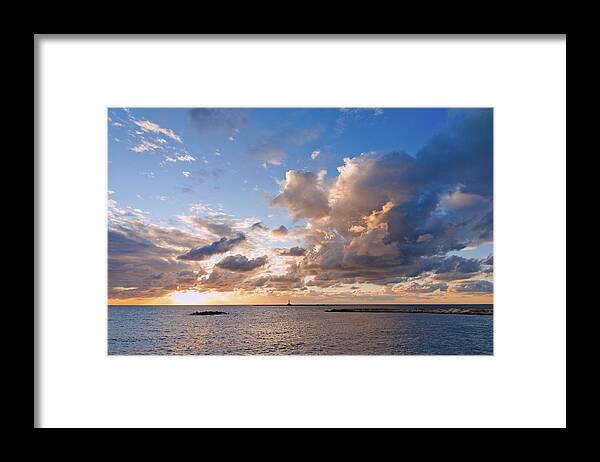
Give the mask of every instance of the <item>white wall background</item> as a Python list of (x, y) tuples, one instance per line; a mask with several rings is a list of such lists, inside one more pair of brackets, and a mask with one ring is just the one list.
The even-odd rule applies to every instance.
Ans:
[[(565, 426), (566, 420), (566, 39), (485, 39), (409, 38), (354, 40), (273, 40), (173, 38), (160, 40), (74, 39), (39, 37), (40, 183), (41, 278), (40, 291), (40, 426), (199, 427), (265, 426), (396, 427)], [(495, 353), (493, 357), (112, 357), (106, 356), (106, 108), (110, 106), (341, 106), (402, 107), (493, 106), (495, 110)]]

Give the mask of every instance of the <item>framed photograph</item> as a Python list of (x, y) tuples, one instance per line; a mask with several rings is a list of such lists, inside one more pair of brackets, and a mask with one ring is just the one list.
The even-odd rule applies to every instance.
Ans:
[(221, 355), (489, 355), (493, 353), (493, 108), (390, 108), (109, 108), (108, 114), (108, 355), (212, 354)]
[(34, 427), (317, 428), (566, 427), (566, 36), (155, 36), (40, 36), (34, 36), (36, 298), (34, 330)]

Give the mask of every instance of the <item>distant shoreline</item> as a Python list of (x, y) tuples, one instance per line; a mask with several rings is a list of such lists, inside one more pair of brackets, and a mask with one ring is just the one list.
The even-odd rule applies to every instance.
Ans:
[(464, 315), (493, 315), (493, 310), (489, 309), (466, 308), (467, 305), (454, 305), (458, 308), (451, 308), (446, 310), (422, 309), (415, 310), (397, 309), (392, 308), (390, 309), (365, 308), (347, 309), (337, 309), (325, 310), (325, 312), (338, 313), (396, 313), (419, 314), (443, 314), (451, 315), (455, 314)]

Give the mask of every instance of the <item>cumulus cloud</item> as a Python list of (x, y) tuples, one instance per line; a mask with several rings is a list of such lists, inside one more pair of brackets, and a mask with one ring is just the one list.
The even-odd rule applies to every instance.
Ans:
[(308, 171), (303, 171), (289, 170), (286, 174), (286, 178), (281, 184), (281, 192), (270, 202), (274, 206), (286, 207), (294, 218), (318, 218), (328, 215), (329, 211), (328, 197), (323, 185), (324, 171), (316, 173)]
[(320, 151), (319, 150), (316, 150), (312, 151), (312, 152), (310, 156), (312, 160), (314, 160), (320, 155)]
[(482, 270), (479, 260), (443, 256), (451, 252), (477, 246), (492, 239), (492, 116), (491, 109), (458, 114), (449, 130), (435, 137), (415, 156), (400, 152), (386, 154), (368, 153), (344, 159), (337, 178), (325, 186), (317, 173), (289, 170), (279, 193), (272, 201), (272, 205), (285, 207), (293, 218), (309, 221), (303, 237), (313, 246), (300, 264), (304, 272), (315, 275), (312, 284), (326, 285), (341, 282), (361, 282), (388, 283), (399, 277), (414, 277), (424, 273), (433, 274), (437, 280), (452, 280), (470, 278)]
[(188, 260), (199, 261), (207, 259), (213, 255), (225, 253), (231, 250), (246, 239), (245, 234), (239, 234), (236, 238), (230, 238), (224, 237), (208, 245), (203, 246), (191, 249), (186, 253), (178, 256), (178, 260)]
[(220, 268), (236, 272), (249, 272), (266, 265), (268, 261), (268, 257), (264, 255), (253, 259), (249, 259), (243, 255), (238, 254), (225, 257), (216, 265)]

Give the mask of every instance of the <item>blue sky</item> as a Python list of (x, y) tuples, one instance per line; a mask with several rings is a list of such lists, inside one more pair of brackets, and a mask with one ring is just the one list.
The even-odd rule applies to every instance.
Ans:
[[(193, 300), (195, 295), (219, 292), (220, 285), (207, 283), (213, 272), (236, 280), (223, 291), (245, 300), (256, 292), (262, 299), (278, 295), (273, 278), (294, 273), (295, 287), (281, 289), (281, 295), (312, 293), (318, 288), (331, 296), (344, 297), (344, 287), (365, 287), (361, 295), (375, 297), (376, 289), (410, 283), (437, 284), (445, 290), (422, 291), (426, 294), (448, 295), (448, 282), (434, 283), (431, 270), (422, 272), (424, 279), (414, 279), (407, 267), (428, 258), (453, 257), (483, 261), (492, 254), (491, 238), (475, 237), (486, 216), (491, 227), (492, 181), (491, 110), (451, 109), (335, 108), (316, 109), (110, 108), (108, 114), (109, 231), (119, 234), (115, 242), (123, 244), (125, 238), (157, 247), (159, 255), (166, 249), (176, 252), (165, 257), (180, 274), (182, 264), (194, 265), (194, 283), (177, 284), (181, 277), (169, 277), (149, 259), (148, 270), (139, 281), (121, 269), (136, 256), (132, 245), (112, 247), (109, 233), (109, 261), (114, 262), (114, 287), (120, 288), (111, 295), (158, 296)], [(363, 275), (338, 265), (334, 271), (347, 272), (342, 280), (317, 286), (318, 277), (310, 265), (321, 260), (322, 242), (306, 231), (336, 234), (345, 252), (378, 235), (372, 252), (361, 248), (360, 261), (385, 255), (381, 265), (406, 266), (393, 279), (370, 277), (370, 270)], [(177, 230), (188, 233), (190, 251), (243, 233), (247, 256), (232, 250), (216, 254), (209, 261), (185, 261), (183, 248), (152, 237), (128, 234), (140, 229)], [(265, 256), (257, 270), (225, 272), (226, 262), (243, 263), (248, 256)], [(303, 248), (307, 255), (290, 263), (290, 255), (276, 263), (282, 246)], [(485, 273), (474, 271), (457, 280), (467, 283), (473, 276), (490, 283), (492, 271)], [(377, 229), (369, 227), (367, 216), (388, 216)], [(456, 233), (457, 219), (472, 220), (473, 228)], [(262, 277), (272, 277), (255, 292), (248, 288)], [(353, 174), (365, 188), (364, 192), (353, 187)], [(153, 278), (165, 286), (143, 288)], [(270, 231), (285, 226), (285, 236)], [(396, 260), (385, 260), (393, 247)], [(296, 266), (308, 269), (301, 275), (295, 274)], [(373, 188), (380, 177), (382, 194)], [(215, 224), (220, 224), (223, 233), (215, 232)], [(342, 260), (355, 262), (355, 258), (347, 255)], [(392, 301), (393, 292), (381, 300)], [(423, 250), (412, 250), (417, 241)], [(424, 200), (431, 205), (422, 212)], [(233, 257), (219, 266), (220, 260)]]
[[(182, 213), (196, 200), (215, 206), (220, 204), (230, 213), (239, 216), (246, 214), (262, 217), (269, 225), (292, 224), (285, 211), (272, 209), (264, 194), (275, 197), (279, 187), (276, 181), (282, 179), (288, 169), (326, 170), (329, 177), (337, 175), (337, 167), (343, 163), (343, 158), (371, 151), (388, 152), (402, 150), (414, 155), (433, 134), (443, 129), (447, 122), (448, 109), (388, 109), (379, 114), (378, 109), (350, 110), (346, 114), (337, 109), (250, 109), (246, 111), (248, 120), (239, 133), (200, 131), (193, 129), (188, 109), (117, 109), (109, 109), (109, 118), (114, 122), (109, 124), (109, 190), (118, 191), (119, 200), (137, 208), (149, 210), (156, 219), (168, 219), (177, 213)], [(254, 146), (281, 133), (299, 133), (310, 129), (319, 130), (319, 137), (298, 144), (282, 141), (287, 155), (279, 165), (269, 163), (265, 169), (263, 160), (247, 156), (247, 152)], [(131, 130), (143, 132), (138, 126), (131, 127), (129, 116), (141, 120), (148, 120), (173, 130), (183, 140), (182, 144), (163, 135), (173, 149), (167, 149), (137, 153), (131, 151), (147, 133), (134, 134)], [(189, 154), (197, 160), (190, 162), (163, 162), (166, 156), (176, 159), (175, 154)], [(316, 159), (311, 159), (312, 151), (321, 151)], [(182, 172), (191, 172), (191, 177), (184, 177)], [(196, 171), (202, 172), (194, 179)]]

